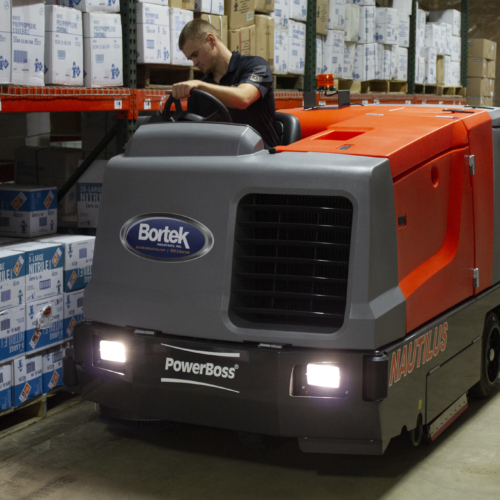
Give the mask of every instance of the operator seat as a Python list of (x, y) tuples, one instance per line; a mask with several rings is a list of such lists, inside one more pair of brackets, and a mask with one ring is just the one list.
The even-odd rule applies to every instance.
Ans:
[(293, 143), (302, 139), (301, 126), (300, 122), (297, 117), (291, 114), (275, 112), (276, 119), (278, 136), (280, 145), (288, 145)]

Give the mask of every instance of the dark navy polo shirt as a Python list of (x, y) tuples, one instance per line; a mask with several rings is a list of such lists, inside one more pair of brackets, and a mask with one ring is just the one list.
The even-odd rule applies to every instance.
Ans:
[[(261, 97), (244, 110), (227, 108), (234, 123), (247, 124), (254, 128), (262, 137), (266, 148), (277, 146), (279, 142), (276, 126), (273, 79), (269, 65), (263, 58), (255, 56), (243, 56), (237, 52), (233, 52), (227, 71), (218, 84), (224, 86), (237, 86), (244, 83), (252, 84), (260, 90)], [(192, 95), (188, 100), (188, 111), (201, 116), (206, 117), (215, 112), (216, 108), (208, 101), (202, 97)], [(213, 78), (213, 74), (209, 73), (201, 79), (205, 82), (217, 85)]]

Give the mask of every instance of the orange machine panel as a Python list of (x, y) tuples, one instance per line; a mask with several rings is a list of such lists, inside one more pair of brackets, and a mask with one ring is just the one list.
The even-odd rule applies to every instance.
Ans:
[(440, 313), (472, 295), (472, 270), (474, 259), (472, 194), (468, 165), (464, 160), (468, 153), (467, 147), (442, 154), (396, 181), (394, 185), (397, 232), (399, 279), (401, 289), (407, 300), (407, 333)]

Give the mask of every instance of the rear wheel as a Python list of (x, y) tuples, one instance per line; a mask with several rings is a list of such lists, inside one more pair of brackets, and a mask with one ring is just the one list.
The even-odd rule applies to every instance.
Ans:
[(482, 399), (489, 397), (491, 394), (494, 386), (497, 382), (500, 368), (500, 324), (499, 319), (496, 313), (489, 313), (486, 318), (483, 334), (481, 354), (481, 379), (470, 391), (471, 396)]
[(424, 435), (424, 431), (422, 415), (420, 413), (417, 420), (417, 424), (415, 428), (408, 432), (408, 438), (411, 445), (415, 447), (419, 446), (423, 439)]

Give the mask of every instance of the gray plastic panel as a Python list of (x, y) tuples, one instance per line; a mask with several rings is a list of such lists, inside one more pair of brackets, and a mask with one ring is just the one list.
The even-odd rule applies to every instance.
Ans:
[[(178, 335), (218, 340), (268, 342), (300, 346), (374, 349), (400, 338), (405, 332), (405, 299), (398, 286), (398, 264), (392, 176), (386, 159), (318, 153), (288, 153), (272, 154), (262, 151), (256, 154), (237, 157), (206, 156), (201, 163), (199, 157), (153, 158), (127, 158), (119, 155), (110, 161), (106, 170), (95, 253), (93, 278), (86, 290), (86, 319), (122, 326), (126, 325)], [(248, 193), (260, 193), (345, 196), (352, 201), (354, 209), (345, 326), (331, 334), (235, 327), (228, 315), (236, 211), (239, 200)], [(188, 262), (166, 263), (143, 259), (126, 250), (120, 240), (120, 230), (126, 222), (138, 214), (165, 213), (184, 215), (204, 224), (214, 235), (214, 246), (206, 256)], [(198, 141), (184, 141), (187, 148)]]
[(500, 108), (489, 108), (487, 110), (491, 117), (492, 121), (492, 126), (495, 127), (500, 127)]
[(146, 123), (141, 126), (127, 144), (125, 151), (125, 157), (168, 157), (191, 156), (236, 156), (252, 154), (264, 149), (262, 138), (254, 129), (245, 125), (210, 123)]

